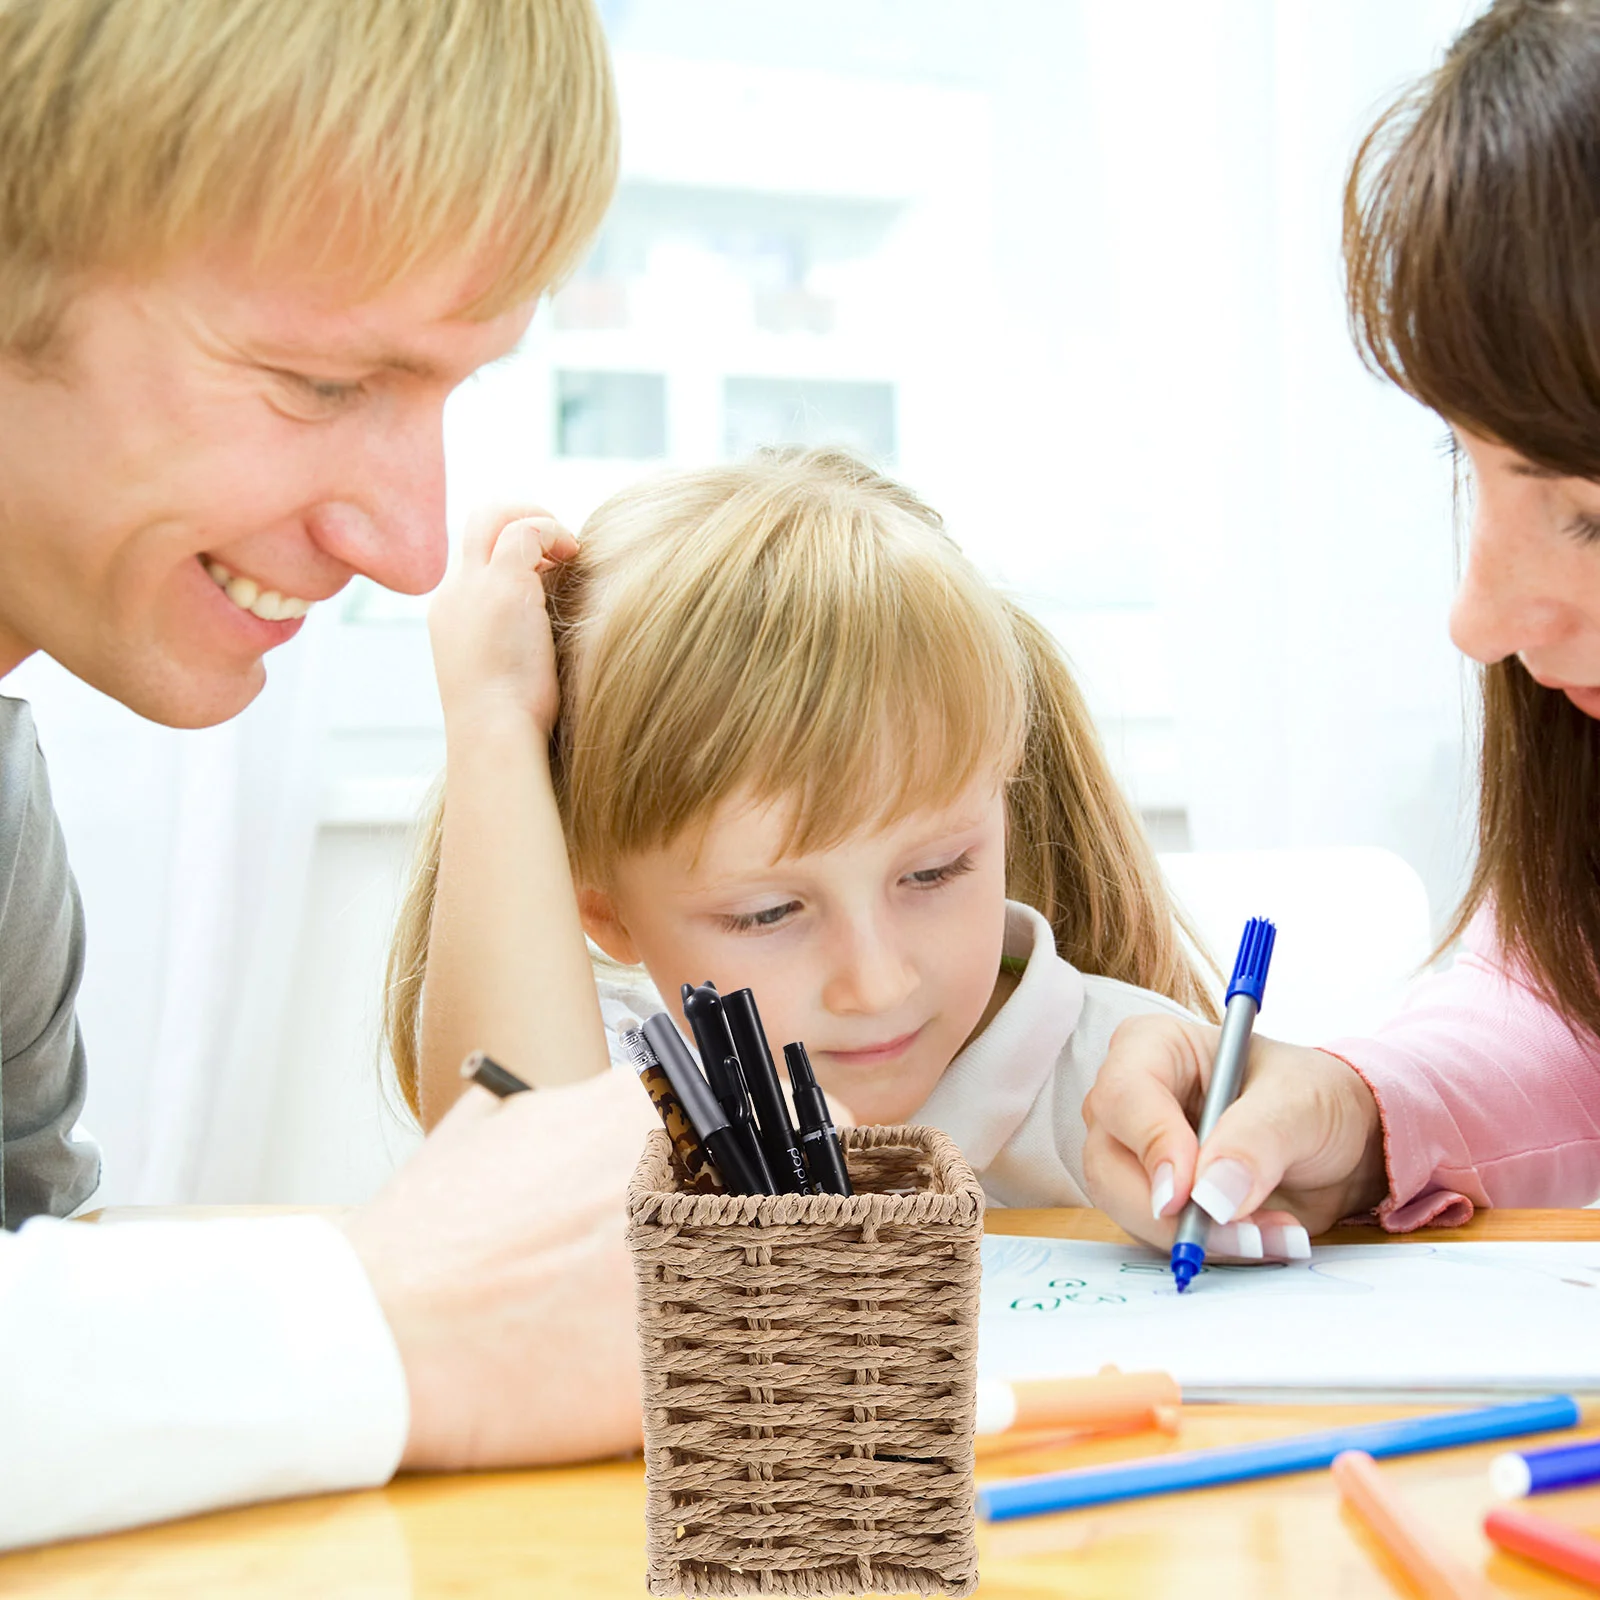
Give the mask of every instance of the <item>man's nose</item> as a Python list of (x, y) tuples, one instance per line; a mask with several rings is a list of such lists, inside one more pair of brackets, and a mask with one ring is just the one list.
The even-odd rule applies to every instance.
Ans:
[(349, 461), (332, 496), (317, 507), (312, 519), (315, 541), (337, 560), (385, 587), (409, 595), (431, 591), (444, 575), (448, 552), (445, 506), (445, 470), (441, 406), (432, 405), (408, 413), (376, 417), (353, 447), (360, 453)]
[(1531, 544), (1515, 541), (1497, 519), (1481, 511), (1474, 524), (1467, 565), (1451, 609), (1450, 635), (1457, 648), (1471, 658), (1488, 665), (1520, 652), (1536, 651), (1559, 640), (1572, 630), (1573, 616), (1558, 577)]
[(911, 996), (917, 984), (915, 967), (889, 933), (869, 918), (843, 925), (830, 939), (833, 963), (822, 999), (830, 1011), (840, 1015), (870, 1015), (891, 1013)]

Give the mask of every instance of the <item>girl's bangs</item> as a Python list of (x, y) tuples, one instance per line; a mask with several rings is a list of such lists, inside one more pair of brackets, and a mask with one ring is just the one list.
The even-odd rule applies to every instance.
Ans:
[(637, 547), (626, 554), (628, 582), (607, 588), (600, 631), (581, 643), (582, 743), (567, 754), (568, 806), (580, 871), (600, 869), (609, 856), (653, 849), (702, 830), (725, 802), (747, 799), (789, 808), (784, 856), (825, 848), (852, 834), (947, 804), (986, 772), (1001, 786), (1019, 761), (1026, 722), (1027, 673), (1001, 603), (942, 531), (892, 509), (867, 513), (857, 501), (801, 479), (787, 497), (763, 480), (756, 495), (732, 494), (693, 530), (660, 543), (671, 551), (661, 560), (640, 561)]

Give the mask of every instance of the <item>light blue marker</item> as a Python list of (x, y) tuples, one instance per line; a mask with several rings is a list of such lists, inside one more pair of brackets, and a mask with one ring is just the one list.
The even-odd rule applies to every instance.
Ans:
[[(1253, 1024), (1260, 1007), (1277, 932), (1271, 920), (1254, 917), (1246, 924), (1227, 994), (1219, 1042), (1197, 1132), (1198, 1140), (1202, 1146), (1242, 1087)], [(1212, 1220), (1192, 1198), (1184, 1207), (1171, 1253), (1171, 1268), (1181, 1294), (1204, 1266), (1204, 1242)]]
[(1571, 1397), (1553, 1396), (1535, 1401), (1354, 1426), (1243, 1446), (1152, 1457), (1126, 1464), (1080, 1469), (984, 1485), (978, 1492), (979, 1513), (988, 1520), (997, 1521), (1325, 1467), (1343, 1450), (1359, 1450), (1381, 1458), (1576, 1426), (1581, 1418), (1580, 1408)]

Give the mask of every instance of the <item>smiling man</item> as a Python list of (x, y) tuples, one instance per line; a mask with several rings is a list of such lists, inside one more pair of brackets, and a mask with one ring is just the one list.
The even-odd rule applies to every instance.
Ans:
[[(357, 574), (410, 594), (433, 587), (446, 561), (441, 411), (452, 387), (518, 342), (539, 296), (571, 266), (599, 222), (615, 179), (615, 112), (603, 34), (584, 0), (0, 0), (0, 676), (39, 651), (143, 715), (174, 726), (203, 727), (237, 714), (263, 687), (266, 657)], [(441, 1467), (546, 1460), (617, 1448), (637, 1437), (629, 1282), (621, 1242), (621, 1190), (650, 1113), (610, 1079), (505, 1103), (470, 1094), (392, 1184), (342, 1230), (318, 1219), (84, 1227), (58, 1222), (93, 1190), (99, 1158), (73, 1131), (87, 1072), (72, 1007), (82, 968), (82, 920), (27, 706), (0, 697), (0, 1254), (0, 1545), (85, 1533), (246, 1499), (380, 1483), (400, 1464)]]

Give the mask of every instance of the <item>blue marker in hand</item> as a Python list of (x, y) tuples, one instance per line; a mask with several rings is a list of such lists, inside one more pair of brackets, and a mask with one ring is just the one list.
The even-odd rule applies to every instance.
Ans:
[[(1259, 1011), (1276, 935), (1275, 925), (1268, 919), (1252, 918), (1246, 925), (1228, 990), (1218, 1047), (1197, 1133), (1202, 1146), (1241, 1088), (1254, 1019)], [(1192, 1197), (1183, 1210), (1171, 1254), (1171, 1266), (1180, 1294), (1201, 1270), (1205, 1257), (1203, 1242), (1211, 1221)]]

